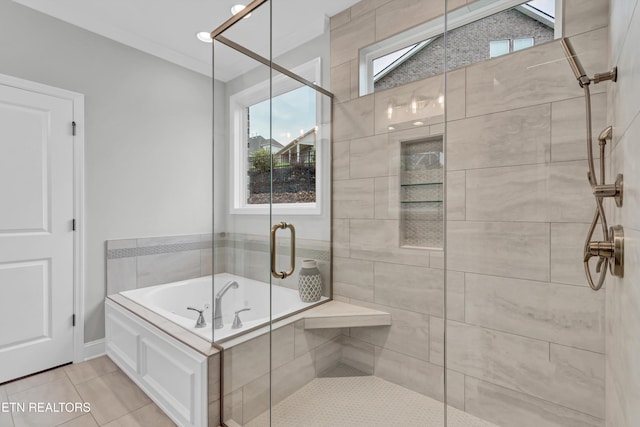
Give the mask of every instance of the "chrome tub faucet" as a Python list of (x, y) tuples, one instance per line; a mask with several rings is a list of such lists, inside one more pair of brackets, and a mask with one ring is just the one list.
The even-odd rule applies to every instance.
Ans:
[(207, 306), (204, 307), (206, 308), (201, 310), (193, 307), (187, 307), (187, 310), (190, 310), (198, 312), (199, 314), (198, 318), (196, 322), (195, 328), (203, 328), (207, 325), (203, 315), (204, 310), (209, 307)]
[(219, 329), (223, 328), (224, 324), (223, 322), (221, 304), (222, 298), (226, 293), (230, 289), (238, 289), (239, 285), (236, 281), (230, 281), (217, 293), (215, 297), (214, 314), (214, 328)]

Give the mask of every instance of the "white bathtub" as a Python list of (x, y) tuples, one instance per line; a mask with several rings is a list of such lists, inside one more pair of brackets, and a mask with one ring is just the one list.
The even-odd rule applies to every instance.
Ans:
[[(269, 284), (226, 273), (220, 274), (133, 290), (121, 292), (122, 295), (208, 340), (218, 342), (268, 323), (270, 316), (270, 288)], [(300, 299), (297, 291), (278, 286), (272, 286), (271, 305), (272, 318), (274, 321), (290, 314), (318, 304), (318, 303), (304, 303)], [(222, 314), (224, 327), (220, 329), (213, 329), (213, 298), (229, 281), (236, 281), (240, 286), (236, 289), (229, 289), (222, 299)], [(194, 328), (199, 314), (186, 308), (190, 306), (200, 309), (206, 308), (204, 314), (207, 326), (203, 328)], [(237, 329), (232, 329), (234, 313), (244, 308), (251, 308), (239, 314), (244, 327)], [(325, 296), (320, 301), (328, 300)], [(212, 279), (214, 286), (212, 290)]]

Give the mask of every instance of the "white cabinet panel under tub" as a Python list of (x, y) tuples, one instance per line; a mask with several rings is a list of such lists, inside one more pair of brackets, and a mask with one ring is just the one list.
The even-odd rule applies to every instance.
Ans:
[(189, 348), (108, 299), (106, 303), (106, 345), (107, 355), (173, 420), (181, 426), (206, 427), (208, 407), (207, 378), (207, 357)]

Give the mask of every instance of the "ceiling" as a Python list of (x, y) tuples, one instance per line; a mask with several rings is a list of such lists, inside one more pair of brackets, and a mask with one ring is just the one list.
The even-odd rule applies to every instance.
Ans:
[[(211, 46), (196, 39), (196, 32), (211, 31), (231, 17), (230, 7), (238, 3), (248, 4), (249, 0), (51, 0), (12, 0), (18, 3), (77, 26), (206, 75), (211, 75)], [(328, 24), (326, 17), (331, 16), (353, 5), (358, 0), (272, 0), (273, 16), (273, 56), (277, 56), (324, 33)], [(243, 45), (259, 51), (264, 44), (262, 55), (268, 56), (269, 12), (267, 2), (253, 13), (251, 17), (240, 22), (224, 35)], [(237, 76), (239, 72), (246, 71), (247, 62), (241, 65), (233, 55), (227, 54), (221, 60), (223, 66), (216, 69), (216, 79), (227, 81)], [(216, 55), (216, 66), (219, 60)]]

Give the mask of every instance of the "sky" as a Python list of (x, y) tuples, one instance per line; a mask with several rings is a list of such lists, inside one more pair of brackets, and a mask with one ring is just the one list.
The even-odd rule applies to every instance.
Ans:
[(555, 17), (555, 0), (535, 0), (530, 2), (526, 4), (528, 4), (538, 9), (551, 16)]
[[(272, 102), (273, 116), (273, 129), (272, 138), (284, 145), (301, 135), (316, 126), (316, 91), (306, 86), (302, 87), (275, 97)], [(259, 135), (269, 139), (269, 99), (249, 108), (250, 127), (249, 132), (250, 137)]]

